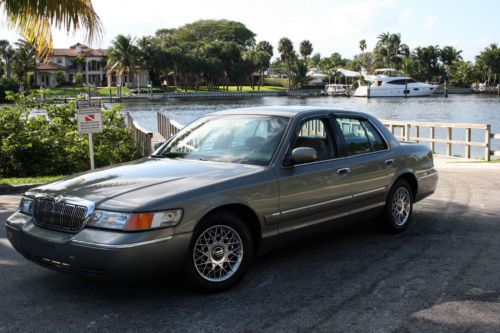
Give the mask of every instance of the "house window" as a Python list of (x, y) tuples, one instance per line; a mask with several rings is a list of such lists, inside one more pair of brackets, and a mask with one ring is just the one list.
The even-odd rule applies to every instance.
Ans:
[(57, 64), (61, 64), (62, 62), (62, 58), (56, 58), (56, 62)]
[(88, 70), (91, 71), (100, 71), (101, 69), (101, 65), (100, 61), (96, 60), (91, 60), (88, 64)]
[(74, 80), (74, 75), (73, 74), (69, 74), (69, 82), (73, 82)]

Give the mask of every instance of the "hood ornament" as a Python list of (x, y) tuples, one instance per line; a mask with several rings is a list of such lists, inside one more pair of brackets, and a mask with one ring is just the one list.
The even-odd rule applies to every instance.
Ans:
[(64, 199), (62, 195), (59, 195), (53, 198), (53, 199), (56, 204), (64, 201)]

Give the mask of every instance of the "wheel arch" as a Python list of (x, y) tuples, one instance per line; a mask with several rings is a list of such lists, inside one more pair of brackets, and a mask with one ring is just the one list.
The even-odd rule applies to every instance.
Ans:
[(414, 201), (417, 196), (418, 190), (418, 182), (414, 174), (415, 173), (413, 173), (409, 171), (405, 171), (397, 176), (393, 184), (397, 182), (398, 180), (402, 179), (408, 182), (411, 188)]
[(254, 252), (256, 252), (260, 246), (262, 238), (261, 228), (260, 221), (255, 211), (248, 206), (243, 204), (237, 203), (232, 204), (228, 204), (224, 205), (214, 208), (206, 213), (200, 220), (201, 221), (210, 215), (220, 212), (228, 212), (237, 216), (242, 219), (245, 224), (248, 228), (251, 234), (252, 238), (254, 242)]

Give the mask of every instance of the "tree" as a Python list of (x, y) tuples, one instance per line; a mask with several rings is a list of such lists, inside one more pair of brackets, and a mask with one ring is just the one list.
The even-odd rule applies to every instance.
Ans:
[(56, 71), (54, 74), (54, 78), (58, 86), (62, 85), (65, 81), (65, 76), (63, 71)]
[(364, 39), (363, 39), (359, 41), (359, 47), (361, 51), (362, 57), (361, 62), (362, 60), (362, 64), (364, 64), (364, 52), (367, 48), (366, 40)]
[(464, 87), (469, 86), (475, 81), (475, 75), (473, 63), (460, 60), (452, 63), (450, 70), (451, 74), (450, 79), (450, 84), (454, 86)]
[(288, 77), (288, 81), (290, 87), (291, 85), (291, 67), (292, 63), (295, 58), (295, 54), (293, 46), (293, 44), (290, 39), (286, 38), (288, 37), (284, 37), (279, 40), (278, 49), (279, 53), (280, 51), (282, 61), (284, 61), (287, 67)]
[(7, 40), (0, 40), (0, 59), (3, 60), (5, 69), (5, 74), (6, 78), (10, 78), (12, 71), (12, 63), (14, 59), (13, 59), (15, 55), (15, 51)]
[(138, 50), (137, 59), (139, 64), (148, 71), (150, 79), (154, 82), (158, 82), (157, 70), (160, 61), (159, 57), (161, 57), (159, 48), (152, 37), (143, 37), (139, 39), (138, 38), (137, 43)]
[(256, 50), (261, 51), (263, 51), (269, 54), (271, 58), (274, 54), (273, 53), (273, 47), (268, 41), (262, 40), (264, 41), (259, 41), (256, 46)]
[(442, 68), (438, 62), (439, 58), (440, 50), (439, 46), (431, 46), (433, 45), (425, 47), (418, 47), (414, 49), (412, 57), (415, 63), (416, 69), (415, 67), (416, 73), (415, 74), (417, 79), (424, 80), (428, 82), (433, 81), (434, 78), (442, 73)]
[(321, 58), (321, 54), (320, 53), (316, 53), (312, 56), (311, 61), (313, 65), (313, 67), (318, 68), (320, 65)]
[(462, 58), (460, 54), (461, 54), (462, 50), (456, 50), (454, 47), (450, 46), (446, 46), (439, 50), (439, 58), (443, 64), (445, 69), (446, 75), (446, 79), (448, 80), (451, 74), (451, 66), (456, 62), (463, 59)]
[(7, 19), (8, 24), (19, 32), (28, 43), (37, 46), (37, 50), (40, 56), (47, 56), (52, 51), (52, 33), (51, 28), (62, 29), (70, 33), (82, 28), (86, 30), (86, 38), (89, 42), (102, 35), (102, 25), (100, 19), (94, 9), (91, 0), (0, 0), (0, 7), (3, 11)]
[(383, 33), (378, 36), (378, 41), (374, 50), (375, 57), (377, 62), (381, 65), (385, 67), (392, 67), (399, 68), (403, 58), (410, 55), (409, 47), (405, 44), (401, 42), (401, 34), (392, 34), (388, 32), (387, 33)]
[(308, 68), (304, 60), (300, 59), (298, 59), (294, 62), (293, 67), (292, 79), (293, 87), (296, 87), (301, 88), (307, 85), (311, 79), (307, 74), (308, 70)]
[[(116, 71), (117, 75), (118, 82), (120, 85), (123, 73), (128, 72), (130, 81), (132, 82), (134, 77), (135, 71), (135, 67), (137, 63), (138, 55), (138, 50), (134, 43), (133, 38), (129, 36), (118, 35), (113, 41), (108, 53), (108, 64), (109, 68), (108, 73)], [(108, 80), (108, 84), (110, 84), (110, 80)]]
[(80, 73), (84, 70), (82, 68), (85, 61), (85, 57), (83, 55), (79, 54), (77, 55), (76, 55), (74, 59), (74, 63), (76, 64), (77, 68), (77, 72)]
[(28, 42), (24, 40), (19, 40), (15, 43), (17, 47), (13, 60), (13, 68), (19, 78), (22, 78), (22, 81), (29, 87), (29, 73), (35, 71), (36, 67), (36, 58), (35, 60), (36, 51), (35, 47)]
[(489, 84), (493, 84), (496, 80), (500, 74), (500, 48), (498, 48), (497, 44), (492, 44), (485, 48), (476, 58), (476, 63), (480, 70), (482, 74), (484, 80)]
[(309, 40), (305, 40), (301, 42), (300, 45), (299, 51), (304, 60), (304, 62), (306, 65), (307, 67), (307, 57), (311, 55), (313, 51), (313, 47), (311, 42)]

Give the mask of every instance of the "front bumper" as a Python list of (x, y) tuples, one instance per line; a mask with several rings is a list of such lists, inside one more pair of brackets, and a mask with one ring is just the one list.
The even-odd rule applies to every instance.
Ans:
[[(48, 229), (35, 225), (31, 218), (19, 213), (14, 213), (7, 221), (6, 226), (7, 236), (13, 247), (27, 259), (42, 266), (56, 270), (83, 276), (117, 280), (138, 278), (160, 273), (173, 273), (179, 271), (185, 260), (191, 239), (191, 233), (172, 235), (170, 230), (165, 229), (152, 231), (128, 233), (89, 228), (84, 229), (76, 234), (71, 234)], [(20, 223), (24, 218), (25, 222)]]

